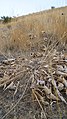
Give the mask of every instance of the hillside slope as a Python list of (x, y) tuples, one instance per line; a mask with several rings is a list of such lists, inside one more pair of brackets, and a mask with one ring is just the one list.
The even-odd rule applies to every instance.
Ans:
[(0, 50), (3, 51), (8, 51), (6, 50), (10, 51), (13, 50), (15, 51), (16, 49), (25, 50), (23, 51), (29, 50), (34, 48), (35, 49), (34, 47), (40, 47), (41, 44), (43, 44), (44, 40), (48, 35), (50, 39), (51, 35), (53, 38), (54, 36), (58, 39), (61, 40), (66, 43), (67, 37), (67, 7), (61, 7), (63, 8), (59, 8), (43, 11), (36, 13), (31, 14), (24, 16), (19, 17), (17, 18), (13, 18), (11, 22), (6, 24), (0, 23), (0, 45), (1, 43)]

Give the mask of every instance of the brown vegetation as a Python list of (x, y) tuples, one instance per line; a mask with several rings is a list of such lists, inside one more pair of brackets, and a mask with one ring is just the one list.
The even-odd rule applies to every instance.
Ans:
[[(2, 111), (0, 111), (0, 118), (3, 119), (7, 118), (8, 119), (28, 119), (26, 118), (35, 119), (52, 119), (56, 118), (57, 119), (61, 119), (66, 115), (65, 119), (67, 118), (67, 110), (66, 112), (67, 106), (67, 97), (66, 99), (67, 93), (67, 12), (66, 14), (67, 7), (63, 7), (63, 8), (54, 9), (34, 14), (21, 17), (13, 19), (11, 23), (5, 24), (0, 24), (1, 28), (0, 29), (0, 45), (1, 43), (0, 50), (1, 55), (0, 62), (0, 103), (0, 107)], [(35, 115), (38, 110), (38, 116)], [(53, 107), (54, 105), (54, 109), (56, 108), (57, 109), (53, 111)], [(60, 107), (63, 105), (64, 109)], [(3, 55), (4, 59), (2, 57)], [(36, 106), (33, 105), (35, 104)]]
[[(50, 34), (57, 36), (58, 39), (61, 40), (61, 36), (62, 37), (64, 33), (65, 35), (62, 39), (63, 43), (65, 40), (67, 44), (67, 40), (67, 13), (67, 7), (62, 7), (64, 8), (60, 8), (44, 11), (43, 11), (39, 13), (34, 14), (34, 13), (30, 15), (24, 16), (17, 18), (12, 19), (12, 22), (4, 25), (4, 24), (1, 23), (0, 26), (0, 42), (1, 46), (0, 49), (4, 50), (9, 49), (18, 49), (18, 48), (26, 50), (31, 49), (31, 47), (35, 47), (36, 45), (36, 48), (38, 44), (38, 47), (43, 40), (42, 33), (43, 30), (47, 35), (47, 33)], [(32, 36), (32, 39), (30, 39), (29, 34)], [(63, 12), (63, 16), (62, 14)]]

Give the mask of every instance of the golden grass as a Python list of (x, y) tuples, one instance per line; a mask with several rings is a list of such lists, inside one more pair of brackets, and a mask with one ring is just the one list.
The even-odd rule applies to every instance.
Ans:
[[(0, 45), (1, 43), (0, 51), (2, 48), (2, 50), (7, 48), (8, 49), (13, 49), (14, 46), (14, 49), (19, 49), (17, 48), (24, 50), (32, 49), (30, 48), (33, 47), (37, 44), (38, 45), (41, 41), (42, 31), (46, 31), (45, 32), (50, 34), (54, 34), (58, 36), (58, 39), (60, 39), (63, 35), (65, 31), (66, 34), (67, 30), (67, 15), (66, 10), (67, 12), (67, 7), (64, 7), (60, 8), (49, 10), (44, 11), (37, 13), (24, 16), (12, 19), (12, 22), (7, 24), (2, 24), (1, 22), (0, 27), (1, 29), (6, 28), (6, 30), (4, 33), (2, 29), (0, 32)], [(31, 40), (29, 37), (29, 35), (30, 33), (36, 35), (36, 38)], [(67, 39), (67, 33), (66, 35), (62, 40), (62, 41)], [(6, 36), (4, 37), (8, 37), (7, 38), (3, 38), (4, 34)], [(62, 14), (63, 12), (63, 16)], [(9, 34), (9, 38), (8, 36)]]

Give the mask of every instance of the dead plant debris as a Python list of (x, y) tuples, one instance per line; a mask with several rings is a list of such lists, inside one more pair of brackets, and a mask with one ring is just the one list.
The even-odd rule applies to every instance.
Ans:
[[(29, 59), (21, 58), (22, 57), (17, 58), (13, 58), (5, 60), (3, 60), (0, 64), (0, 87), (2, 87), (3, 91), (7, 90), (8, 89), (14, 90), (14, 95), (12, 96), (15, 96), (18, 90), (20, 84), (20, 80), (23, 80), (24, 75), (29, 75), (26, 78), (27, 82), (30, 78), (31, 79), (31, 83), (29, 87), (29, 90), (31, 90), (32, 98), (32, 100), (37, 101), (39, 105), (43, 112), (43, 107), (44, 103), (46, 105), (52, 104), (54, 100), (55, 101), (57, 102), (61, 101), (65, 103), (67, 106), (67, 103), (63, 95), (63, 91), (66, 96), (67, 94), (67, 54), (61, 52), (60, 54), (55, 48), (54, 50), (54, 48), (49, 51), (46, 48), (46, 51), (37, 52), (32, 54)], [(17, 104), (16, 105), (18, 104), (21, 98), (20, 98)], [(11, 111), (13, 109), (12, 107)], [(46, 119), (46, 114), (45, 117)], [(46, 55), (47, 53), (47, 57)], [(4, 119), (3, 117), (2, 119)], [(16, 82), (18, 83), (15, 83)]]

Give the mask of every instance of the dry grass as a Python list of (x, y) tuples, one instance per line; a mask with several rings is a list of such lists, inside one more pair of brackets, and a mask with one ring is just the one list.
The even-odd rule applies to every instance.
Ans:
[[(67, 51), (66, 42), (67, 44), (67, 12), (66, 14), (67, 7), (62, 8), (56, 9), (55, 9), (41, 12), (39, 13), (34, 14), (21, 17), (19, 17), (16, 21), (15, 19), (10, 23), (3, 25), (5, 24), (0, 24), (1, 27), (0, 32), (0, 43), (1, 45), (0, 50), (2, 53), (2, 55), (4, 51), (8, 53), (10, 52), (14, 53), (15, 52), (21, 51), (22, 52), (29, 51), (29, 55), (31, 51), (32, 52), (26, 60), (25, 56), (24, 59), (22, 56), (18, 57), (18, 53), (17, 52), (17, 57), (15, 60), (11, 59), (12, 60), (7, 59), (6, 61), (1, 62), (0, 67), (1, 71), (3, 72), (3, 76), (0, 81), (0, 87), (2, 87), (4, 91), (5, 92), (8, 88), (8, 90), (14, 88), (14, 92), (13, 97), (14, 99), (14, 97), (21, 86), (21, 82), (23, 82), (23, 84), (25, 90), (23, 92), (21, 96), (15, 105), (10, 108), (10, 110), (1, 118), (3, 119), (15, 108), (17, 107), (27, 90), (29, 90), (30, 96), (32, 93), (32, 99), (33, 101), (38, 103), (42, 111), (42, 115), (44, 115), (44, 118), (47, 118), (46, 114), (44, 111), (44, 105), (48, 105), (52, 106), (55, 100), (56, 101), (58, 106), (60, 101), (61, 101), (67, 104), (62, 92), (64, 92), (65, 95), (67, 95), (67, 52), (65, 55), (64, 50)], [(33, 51), (32, 49), (34, 49), (34, 53)], [(18, 81), (20, 82), (18, 83), (17, 81)], [(24, 83), (25, 82), (26, 80), (26, 83)], [(62, 14), (63, 12), (63, 16)]]
[[(27, 50), (32, 48), (30, 47), (35, 47), (36, 45), (36, 48), (38, 44), (40, 45), (42, 37), (42, 31), (44, 31), (49, 34), (55, 34), (58, 38), (59, 40), (63, 35), (65, 31), (66, 35), (65, 38), (62, 39), (62, 41), (65, 41), (67, 38), (67, 15), (66, 10), (67, 12), (67, 7), (62, 7), (64, 8), (59, 8), (45, 11), (38, 13), (25, 16), (16, 18), (13, 18), (15, 19), (11, 21), (13, 22), (3, 25), (5, 24), (0, 24), (0, 42), (1, 46), (0, 49), (4, 50), (9, 49), (19, 49), (17, 48), (24, 50), (22, 49)], [(30, 39), (29, 34), (33, 35), (32, 36), (33, 38), (34, 39)], [(37, 37), (33, 37), (33, 36), (35, 36)], [(62, 14), (63, 12), (63, 16)]]

